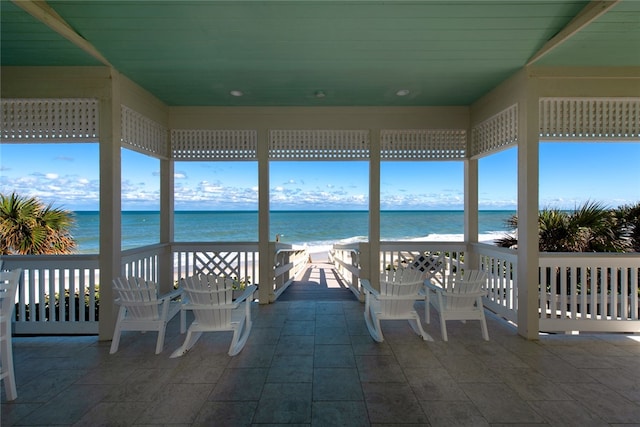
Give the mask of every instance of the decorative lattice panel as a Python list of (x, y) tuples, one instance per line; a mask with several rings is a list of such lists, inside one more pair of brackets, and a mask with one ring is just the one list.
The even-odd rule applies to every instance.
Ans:
[(94, 99), (2, 99), (0, 102), (1, 106), (0, 127), (0, 137), (3, 142), (19, 142), (23, 143), (32, 142), (96, 142), (99, 134), (98, 109), (98, 102)]
[(240, 160), (257, 160), (257, 132), (254, 130), (198, 130), (178, 129), (171, 131), (171, 135), (172, 157), (176, 160), (223, 160), (227, 161)]
[(270, 135), (269, 156), (270, 160), (369, 160), (369, 130), (271, 130)]
[(637, 140), (640, 136), (640, 98), (541, 98), (539, 102), (540, 130), (540, 140)]
[(518, 138), (518, 112), (517, 103), (480, 123), (472, 129), (471, 155), (474, 156), (484, 153), (493, 152), (508, 146), (517, 144)]
[(168, 157), (168, 130), (163, 126), (127, 107), (123, 105), (121, 107), (121, 141), (123, 145), (127, 145), (136, 150), (144, 152), (155, 156), (164, 158)]
[(466, 130), (442, 130), (419, 129), (415, 130), (383, 130), (381, 133), (381, 160), (445, 160), (464, 159), (466, 154), (467, 136)]

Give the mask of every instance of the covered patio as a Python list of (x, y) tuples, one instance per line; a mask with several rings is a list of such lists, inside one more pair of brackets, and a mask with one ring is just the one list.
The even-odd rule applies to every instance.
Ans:
[[(381, 2), (130, 2), (2, 1), (1, 143), (98, 143), (100, 155), (100, 253), (92, 255), (2, 257), (5, 268), (25, 268), (22, 288), (42, 297), (74, 288), (80, 301), (89, 301), (88, 317), (66, 321), (63, 303), (57, 321), (34, 320), (24, 316), (37, 310), (20, 294), (15, 331), (24, 334), (98, 334), (90, 337), (18, 337), (14, 339), (19, 400), (3, 406), (2, 417), (12, 424), (91, 424), (122, 415), (122, 424), (207, 424), (209, 420), (230, 419), (228, 425), (273, 424), (331, 425), (408, 424), (600, 424), (633, 423), (640, 419), (637, 360), (640, 325), (638, 253), (583, 257), (538, 253), (538, 150), (540, 141), (640, 141), (640, 1)], [(367, 243), (335, 247), (335, 267), (356, 296), (360, 295), (359, 278), (375, 281), (387, 262), (412, 261), (422, 255), (440, 260), (449, 268), (479, 268), (491, 274), (485, 306), (499, 315), (488, 318), (491, 341), (485, 344), (473, 324), (451, 330), (449, 343), (417, 341), (404, 324), (392, 328), (382, 346), (374, 344), (365, 330), (361, 302), (277, 301), (305, 265), (305, 254), (274, 241), (269, 225), (269, 162), (309, 160), (367, 161), (369, 165), (369, 230)], [(120, 274), (137, 274), (156, 281), (167, 291), (180, 276), (213, 271), (230, 252), (259, 280), (254, 331), (244, 351), (231, 360), (218, 336), (207, 337), (186, 357), (173, 361), (164, 356), (181, 340), (173, 321), (163, 355), (155, 358), (144, 340), (124, 338), (117, 355), (107, 355), (116, 317), (110, 282)], [(175, 242), (174, 237), (175, 161), (256, 161), (259, 179), (259, 226), (257, 242)], [(380, 163), (390, 161), (458, 161), (464, 164), (464, 242), (380, 242)], [(502, 249), (478, 242), (478, 159), (511, 147), (517, 148), (518, 249)], [(133, 150), (160, 160), (160, 241), (155, 245), (122, 251), (121, 149)], [(545, 335), (546, 331), (582, 331), (580, 336)], [(577, 270), (592, 277), (589, 289)], [(94, 312), (99, 287), (100, 319)], [(594, 331), (619, 332), (611, 335), (588, 335)], [(436, 320), (427, 329), (438, 337)]]
[(109, 344), (94, 336), (62, 337), (26, 337), (14, 339), (19, 399), (2, 405), (2, 425), (106, 425), (184, 425), (249, 426), (268, 425), (329, 426), (408, 425), (436, 426), (467, 425), (586, 425), (591, 426), (636, 425), (640, 417), (640, 372), (637, 362), (640, 346), (637, 335), (543, 335), (536, 341), (523, 340), (513, 327), (491, 315), (487, 319), (492, 341), (483, 342), (477, 324), (451, 322), (449, 343), (440, 340), (437, 315), (426, 328), (436, 342), (422, 342), (404, 321), (385, 325), (385, 343), (373, 343), (363, 321), (363, 305), (356, 301), (284, 301), (268, 305), (254, 305), (255, 326), (244, 350), (233, 358), (227, 355), (230, 334), (206, 334), (186, 357), (171, 360), (168, 355), (183, 342), (177, 318), (170, 323), (164, 353), (154, 355), (155, 334), (125, 334), (118, 353), (109, 356)]

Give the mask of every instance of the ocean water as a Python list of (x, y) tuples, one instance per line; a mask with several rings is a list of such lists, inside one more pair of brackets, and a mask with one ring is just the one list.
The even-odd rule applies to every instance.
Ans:
[[(326, 248), (337, 242), (367, 241), (368, 232), (368, 211), (273, 211), (270, 215), (270, 235), (273, 241), (278, 233), (281, 242), (302, 246)], [(175, 216), (175, 241), (186, 242), (258, 241), (258, 213), (254, 211), (176, 211)], [(381, 240), (441, 240), (461, 241), (463, 237), (463, 211), (382, 211), (381, 216)], [(122, 217), (122, 248), (127, 249), (157, 243), (159, 239), (160, 216), (158, 211), (125, 211)], [(75, 213), (76, 224), (71, 233), (78, 243), (78, 253), (97, 253), (99, 249), (99, 212), (80, 211)], [(479, 216), (480, 241), (490, 241), (509, 232), (505, 222), (516, 211), (480, 211)]]

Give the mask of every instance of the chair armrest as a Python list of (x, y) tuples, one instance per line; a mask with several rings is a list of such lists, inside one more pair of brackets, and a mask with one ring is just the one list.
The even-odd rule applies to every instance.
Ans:
[(379, 291), (375, 290), (372, 286), (368, 279), (360, 279), (360, 282), (366, 292), (373, 294), (377, 299), (380, 295)]
[(183, 295), (183, 288), (178, 288), (168, 293), (164, 294), (160, 297), (159, 296), (159, 300), (165, 301), (174, 299)]
[(429, 291), (440, 292), (444, 290), (445, 289), (441, 286), (433, 283), (428, 279), (424, 281), (424, 286), (423, 291)]
[(245, 300), (249, 298), (254, 294), (257, 289), (257, 285), (248, 285), (250, 286), (246, 286), (244, 292), (233, 302), (236, 307)]

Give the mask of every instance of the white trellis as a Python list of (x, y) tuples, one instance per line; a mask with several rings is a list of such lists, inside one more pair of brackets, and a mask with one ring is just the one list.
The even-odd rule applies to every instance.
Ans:
[(638, 140), (640, 136), (640, 98), (576, 98), (546, 97), (539, 100), (540, 134), (540, 140), (566, 141), (575, 140), (579, 141), (592, 140), (624, 141), (631, 140)]
[(126, 106), (121, 105), (121, 141), (123, 145), (138, 151), (158, 157), (167, 158), (169, 153), (168, 148), (168, 132), (167, 128), (135, 111)]
[(270, 130), (269, 156), (270, 160), (368, 160), (370, 147), (369, 130)]
[(399, 130), (382, 130), (380, 137), (380, 160), (462, 160), (466, 157), (467, 133), (465, 129), (401, 129)]
[(3, 142), (36, 143), (57, 142), (73, 143), (78, 142), (96, 142), (98, 138), (99, 123), (98, 100), (81, 98), (45, 99), (19, 98), (21, 99), (1, 99), (0, 104), (0, 137)]
[(171, 133), (172, 158), (176, 160), (223, 161), (257, 160), (257, 130), (225, 130), (173, 129)]

